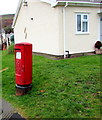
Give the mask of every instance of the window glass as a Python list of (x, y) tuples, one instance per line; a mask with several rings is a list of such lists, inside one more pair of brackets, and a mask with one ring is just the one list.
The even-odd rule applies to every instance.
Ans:
[(87, 15), (83, 15), (83, 19), (87, 20)]
[(88, 32), (88, 14), (82, 14), (84, 13), (80, 14), (82, 13), (79, 14), (78, 12), (77, 17), (77, 23), (76, 21), (77, 27), (76, 25), (77, 29), (77, 32), (80, 33)]
[(77, 15), (77, 31), (81, 31), (81, 15)]
[(88, 30), (87, 25), (88, 27), (88, 23), (87, 22), (83, 22), (83, 28), (82, 32), (87, 32)]

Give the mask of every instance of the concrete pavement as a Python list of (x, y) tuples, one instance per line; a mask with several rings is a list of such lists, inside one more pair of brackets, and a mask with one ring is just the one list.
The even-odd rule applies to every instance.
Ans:
[(26, 120), (26, 119), (21, 117), (21, 115), (19, 115), (11, 105), (11, 104), (4, 100), (5, 99), (0, 99), (0, 120)]

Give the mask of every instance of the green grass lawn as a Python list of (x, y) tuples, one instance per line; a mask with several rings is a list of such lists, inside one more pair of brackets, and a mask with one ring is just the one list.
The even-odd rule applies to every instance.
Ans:
[[(6, 67), (10, 68), (2, 73), (2, 79), (3, 87), (2, 85), (3, 94), (3, 98), (10, 102), (24, 117), (31, 118), (100, 118), (100, 95), (101, 91), (100, 84), (100, 55), (86, 56), (76, 58), (59, 60), (53, 60), (40, 56), (33, 56), (33, 87), (29, 94), (22, 96), (15, 96), (15, 72), (14, 59), (14, 55), (9, 55), (8, 56), (6, 52), (3, 52), (2, 59), (3, 64), (1, 69), (8, 68)], [(41, 90), (45, 90), (42, 93)]]

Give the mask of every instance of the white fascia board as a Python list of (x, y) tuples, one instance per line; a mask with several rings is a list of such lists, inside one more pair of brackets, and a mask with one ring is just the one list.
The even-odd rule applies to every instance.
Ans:
[(85, 4), (96, 5), (100, 5), (102, 3), (90, 2), (86, 2), (74, 1), (58, 1), (50, 6), (55, 7), (59, 4), (57, 3), (68, 3), (66, 4), (71, 3), (76, 3), (79, 4), (77, 3), (81, 4)]
[(12, 26), (12, 28), (14, 28), (18, 15), (22, 5), (23, 0), (19, 0), (18, 6), (15, 14)]
[(94, 4), (99, 5), (101, 3), (93, 2), (87, 2), (83, 1), (85, 2), (77, 1), (70, 1), (68, 2), (74, 3), (87, 4)]

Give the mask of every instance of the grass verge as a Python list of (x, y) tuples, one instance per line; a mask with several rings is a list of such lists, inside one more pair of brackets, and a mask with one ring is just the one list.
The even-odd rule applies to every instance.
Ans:
[(15, 76), (14, 55), (7, 55), (7, 52), (3, 52), (3, 60), (2, 58), (3, 66), (2, 70), (3, 69), (8, 67), (9, 69), (3, 72), (2, 72), (3, 94), (3, 98), (7, 100), (13, 104), (21, 113), (22, 110), (22, 113), (25, 117), (30, 118), (100, 118), (100, 95), (101, 91), (100, 84), (100, 56), (98, 55), (90, 56), (86, 56), (70, 59), (57, 60), (53, 60), (40, 56), (33, 56), (33, 87), (31, 91), (27, 95), (23, 96), (15, 96)]

